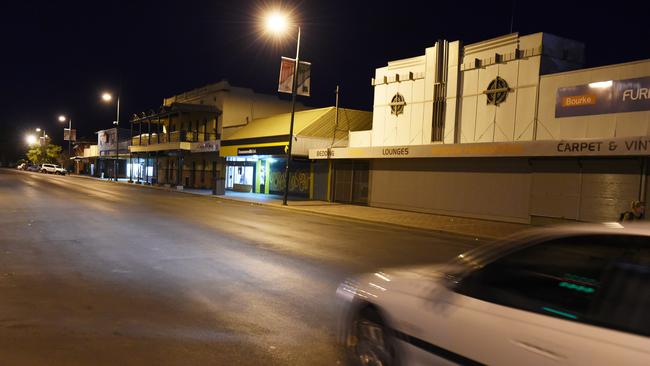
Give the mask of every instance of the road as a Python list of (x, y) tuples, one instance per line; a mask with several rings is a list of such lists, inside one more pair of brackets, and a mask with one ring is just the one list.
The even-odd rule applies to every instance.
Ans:
[(335, 343), (337, 315), (335, 288), (347, 276), (387, 266), (398, 266), (446, 260), (476, 244), (457, 237), (381, 225), (368, 224), (283, 209), (232, 202), (226, 200), (73, 177), (64, 177), (0, 169), (0, 365), (333, 365), (343, 362)]

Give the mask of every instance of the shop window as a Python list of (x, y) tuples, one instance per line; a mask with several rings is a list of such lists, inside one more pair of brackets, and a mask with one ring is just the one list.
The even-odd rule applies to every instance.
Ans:
[(250, 166), (237, 166), (234, 170), (234, 184), (247, 185), (253, 185), (253, 175), (254, 167)]

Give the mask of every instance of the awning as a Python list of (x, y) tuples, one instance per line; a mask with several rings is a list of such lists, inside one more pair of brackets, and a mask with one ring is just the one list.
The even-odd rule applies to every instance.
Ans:
[[(339, 108), (338, 126), (336, 122), (336, 107), (327, 107), (296, 112), (294, 118), (294, 133), (295, 139), (291, 155), (307, 156), (310, 148), (316, 148), (336, 146), (337, 142), (346, 139), (349, 131), (369, 130), (372, 125), (372, 113), (358, 110)], [(286, 113), (264, 118), (256, 119), (227, 138), (221, 141), (220, 156), (262, 155), (277, 155), (286, 154), (285, 147), (288, 145), (291, 113)]]
[(406, 158), (438, 158), (461, 157), (570, 157), (593, 156), (650, 156), (650, 137), (646, 136), (604, 139), (548, 140), (518, 142), (484, 143), (442, 144), (362, 147), (309, 149), (309, 159), (349, 159)]

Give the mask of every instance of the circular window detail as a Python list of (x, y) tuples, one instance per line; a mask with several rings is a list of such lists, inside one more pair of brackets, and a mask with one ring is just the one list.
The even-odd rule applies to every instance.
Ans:
[(392, 98), (390, 103), (391, 109), (391, 114), (398, 116), (398, 115), (403, 113), (406, 103), (404, 98), (400, 93), (396, 93)]
[(492, 104), (496, 106), (502, 103), (506, 100), (508, 94), (511, 90), (506, 80), (497, 76), (495, 79), (490, 82), (487, 89), (484, 93), (486, 94), (487, 98), (487, 104)]

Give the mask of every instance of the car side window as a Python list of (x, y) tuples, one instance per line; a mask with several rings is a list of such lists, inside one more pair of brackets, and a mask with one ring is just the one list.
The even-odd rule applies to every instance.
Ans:
[(483, 300), (507, 306), (571, 320), (590, 322), (592, 309), (596, 304), (595, 300), (602, 290), (604, 277), (612, 261), (623, 256), (626, 251), (625, 246), (614, 245), (617, 240), (614, 236), (594, 236), (567, 237), (537, 244), (509, 254), (487, 265), (462, 280), (457, 292)]
[(624, 245), (627, 249), (624, 255), (611, 262), (607, 270), (606, 278), (600, 291), (597, 295), (595, 304), (591, 312), (590, 317), (595, 324), (619, 330), (650, 336), (650, 276), (650, 239), (644, 237), (626, 236), (620, 245)]

